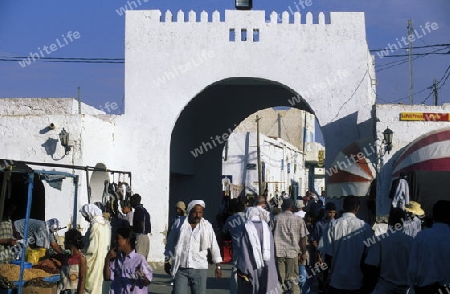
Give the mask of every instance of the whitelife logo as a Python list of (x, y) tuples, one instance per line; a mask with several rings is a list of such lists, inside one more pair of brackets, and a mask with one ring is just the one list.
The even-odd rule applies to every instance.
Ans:
[[(139, 6), (143, 5), (140, 0), (137, 0), (137, 4), (136, 1), (127, 1), (127, 4), (122, 7), (121, 7), (118, 9), (116, 9), (116, 13), (120, 16), (123, 16), (127, 10), (133, 10), (138, 8)], [(145, 4), (147, 2), (150, 0), (142, 0)]]
[(81, 37), (80, 32), (76, 31), (72, 33), (72, 31), (68, 31), (66, 35), (62, 35), (63, 39), (62, 43), (59, 38), (56, 39), (56, 43), (54, 43), (49, 46), (43, 46), (43, 48), (38, 47), (38, 49), (39, 53), (36, 53), (30, 52), (30, 57), (27, 58), (22, 60), (23, 61), (18, 61), (19, 65), (23, 68), (31, 64), (32, 60), (34, 63), (35, 61), (41, 59), (39, 58), (44, 58), (44, 50), (46, 55), (50, 55), (51, 53), (56, 51), (61, 48), (64, 47), (69, 44), (68, 39), (70, 40), (70, 43), (80, 38)]
[(401, 39), (401, 43), (398, 38), (396, 38), (397, 44), (393, 44), (389, 43), (387, 47), (386, 46), (384, 50), (377, 52), (378, 57), (382, 58), (386, 56), (389, 56), (391, 52), (392, 53), (398, 50), (403, 48), (403, 46), (408, 46), (410, 41), (412, 43), (418, 40), (427, 35), (427, 32), (430, 33), (435, 30), (439, 28), (438, 24), (435, 22), (432, 23), (428, 22), (425, 25), (425, 29), (421, 24), (420, 27), (421, 31), (423, 35), (420, 34), (417, 30), (417, 29), (414, 30), (414, 34), (412, 34), (407, 37), (403, 36)]

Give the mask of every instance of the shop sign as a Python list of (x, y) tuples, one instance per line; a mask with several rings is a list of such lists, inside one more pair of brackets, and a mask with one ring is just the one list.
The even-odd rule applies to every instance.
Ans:
[(400, 115), (400, 121), (449, 121), (450, 117), (449, 113), (435, 113), (415, 112), (401, 112)]
[(318, 167), (323, 167), (324, 163), (325, 155), (325, 151), (323, 150), (319, 150), (318, 153)]

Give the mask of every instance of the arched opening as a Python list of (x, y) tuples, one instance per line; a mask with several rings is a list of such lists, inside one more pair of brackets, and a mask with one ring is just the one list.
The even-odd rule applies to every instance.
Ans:
[(188, 202), (193, 199), (203, 199), (206, 203), (205, 217), (213, 221), (220, 208), (222, 193), (221, 177), (222, 173), (222, 156), (224, 143), (237, 125), (250, 115), (262, 109), (278, 106), (292, 107), (312, 113), (314, 112), (306, 101), (298, 94), (286, 86), (276, 82), (257, 78), (229, 78), (210, 85), (197, 95), (183, 110), (174, 126), (171, 138), (170, 161), (169, 219), (173, 218), (175, 202), (182, 200)]

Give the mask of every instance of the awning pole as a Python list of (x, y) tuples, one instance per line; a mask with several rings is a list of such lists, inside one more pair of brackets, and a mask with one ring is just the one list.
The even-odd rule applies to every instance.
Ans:
[(19, 284), (18, 287), (18, 294), (22, 294), (23, 278), (24, 270), (25, 256), (25, 252), (28, 245), (28, 229), (30, 213), (31, 209), (32, 199), (33, 186), (34, 178), (34, 172), (30, 172), (32, 173), (28, 173), (28, 196), (26, 212), (24, 228), (23, 237), (24, 242), (23, 247), (20, 266)]
[(4, 208), (4, 204), (6, 196), (7, 189), (10, 181), (11, 174), (11, 170), (10, 170), (3, 172), (3, 180), (0, 197), (0, 219), (3, 219)]
[(77, 175), (73, 178), (74, 189), (75, 189), (74, 194), (74, 198), (73, 213), (72, 229), (77, 229), (77, 215), (78, 211), (77, 207), (78, 199), (78, 186), (79, 176)]
[(87, 192), (88, 200), (88, 204), (90, 204), (91, 196), (91, 190), (89, 178), (89, 171), (87, 166), (85, 170), (86, 176), (86, 180)]

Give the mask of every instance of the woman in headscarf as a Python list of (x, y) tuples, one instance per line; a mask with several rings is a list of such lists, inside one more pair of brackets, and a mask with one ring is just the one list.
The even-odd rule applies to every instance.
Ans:
[(85, 235), (85, 252), (87, 267), (87, 276), (85, 290), (89, 293), (94, 294), (109, 293), (109, 285), (104, 281), (103, 272), (103, 266), (105, 258), (110, 248), (111, 232), (111, 227), (109, 222), (102, 215), (102, 210), (93, 204), (86, 204), (81, 207), (80, 212), (82, 215), (91, 225)]
[(237, 261), (238, 277), (238, 293), (278, 293), (280, 286), (278, 282), (278, 277), (275, 263), (274, 244), (273, 236), (268, 225), (265, 221), (261, 221), (260, 212), (256, 207), (249, 207), (246, 212), (246, 220), (245, 227), (241, 241), (241, 247), (239, 256)]

